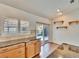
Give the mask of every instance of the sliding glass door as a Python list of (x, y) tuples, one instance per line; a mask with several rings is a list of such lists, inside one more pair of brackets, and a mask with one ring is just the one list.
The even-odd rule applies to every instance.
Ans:
[(43, 38), (44, 34), (43, 31), (44, 33), (43, 28), (43, 24), (38, 24), (37, 22), (36, 27), (36, 38), (41, 40), (42, 42), (44, 38), (44, 36)]
[(48, 37), (49, 32), (48, 29), (49, 25), (38, 23), (36, 25), (36, 38), (41, 40), (42, 45), (43, 45), (48, 42), (49, 36)]

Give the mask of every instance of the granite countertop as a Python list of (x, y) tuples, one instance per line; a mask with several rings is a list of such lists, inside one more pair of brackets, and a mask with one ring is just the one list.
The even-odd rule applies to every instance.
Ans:
[(32, 40), (35, 40), (35, 35), (29, 35), (25, 36), (20, 36), (16, 37), (18, 36), (14, 37), (0, 37), (0, 48), (3, 47), (15, 44), (24, 42), (28, 42)]

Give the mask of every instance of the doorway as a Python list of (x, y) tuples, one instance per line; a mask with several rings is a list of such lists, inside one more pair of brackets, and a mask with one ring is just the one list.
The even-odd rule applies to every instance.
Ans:
[(49, 39), (49, 34), (48, 36), (49, 32), (49, 25), (40, 23), (36, 23), (36, 38), (41, 40), (41, 45), (43, 45), (47, 43)]

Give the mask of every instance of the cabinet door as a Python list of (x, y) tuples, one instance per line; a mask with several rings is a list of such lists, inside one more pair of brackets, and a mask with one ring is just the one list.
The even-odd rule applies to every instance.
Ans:
[(0, 56), (0, 58), (8, 58), (7, 54), (3, 53), (1, 53)]
[(41, 50), (41, 42), (37, 41), (35, 44), (35, 55), (39, 54)]
[(24, 46), (23, 48), (19, 48), (11, 51), (0, 54), (0, 57), (7, 58), (24, 58), (25, 56)]
[(25, 44), (23, 43), (21, 44), (19, 44), (11, 46), (5, 47), (1, 49), (0, 50), (0, 57), (7, 58), (16, 58), (25, 57)]
[(7, 56), (11, 58), (24, 58), (25, 56), (25, 54), (24, 47), (22, 47), (8, 52), (5, 54), (9, 54)]
[(35, 53), (34, 47), (34, 43), (33, 42), (29, 42), (27, 43), (26, 44), (26, 57), (29, 58), (33, 57)]

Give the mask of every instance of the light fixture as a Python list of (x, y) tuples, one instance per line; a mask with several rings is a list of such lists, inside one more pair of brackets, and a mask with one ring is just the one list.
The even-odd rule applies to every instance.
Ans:
[(57, 12), (60, 12), (60, 9), (57, 9)]
[(59, 16), (63, 14), (60, 10), (61, 9), (57, 9), (57, 13)]

